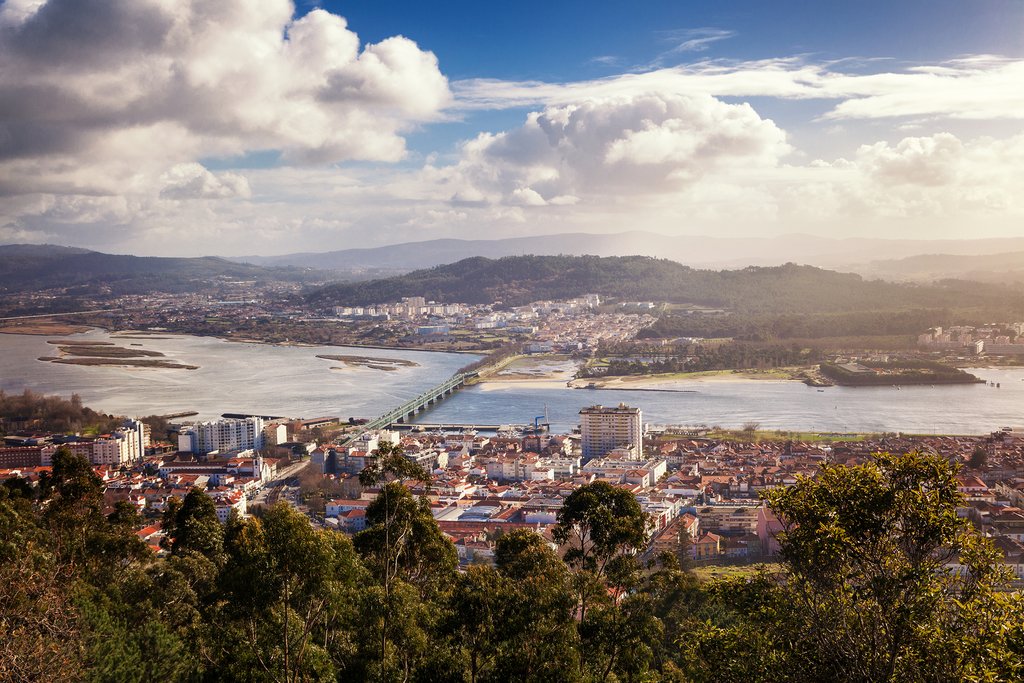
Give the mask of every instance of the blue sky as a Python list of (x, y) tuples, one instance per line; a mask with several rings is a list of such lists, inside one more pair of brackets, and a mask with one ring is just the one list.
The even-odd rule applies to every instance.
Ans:
[(800, 232), (829, 237), (957, 238), (1019, 235), (1024, 208), (1024, 2), (1007, 0), (866, 2), (440, 2), (311, 2), (283, 0), (4, 0), (0, 9), (0, 100), (14, 104), (0, 113), (0, 242), (52, 242), (139, 253), (268, 253), (378, 245), (438, 237), (493, 238), (568, 231), (599, 233), (632, 230), (742, 237)]
[[(914, 62), (942, 60), (961, 54), (990, 52), (1020, 57), (1024, 44), (1024, 3), (1013, 1), (922, 0), (839, 2), (779, 0), (774, 1), (716, 2), (693, 0), (652, 2), (572, 1), (474, 2), (451, 0), (440, 3), (408, 2), (324, 2), (320, 6), (343, 16), (370, 43), (399, 33), (434, 51), (451, 79), (486, 77), (513, 79), (571, 80), (615, 72), (615, 67), (592, 63), (593, 57), (616, 56), (626, 66), (644, 65), (685, 40), (673, 41), (672, 33), (711, 28), (735, 34), (733, 38), (706, 42), (701, 57), (749, 60), (810, 53), (820, 58), (881, 57)], [(678, 53), (664, 65), (687, 61), (695, 51)]]

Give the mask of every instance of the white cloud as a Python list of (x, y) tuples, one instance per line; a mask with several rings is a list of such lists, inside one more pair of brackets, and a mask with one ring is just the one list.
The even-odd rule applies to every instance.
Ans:
[[(34, 8), (26, 3), (4, 8), (5, 27), (0, 32), (0, 100), (7, 104), (0, 116), (0, 183), (7, 192), (36, 191), (69, 182), (91, 192), (107, 192), (102, 178), (121, 186), (131, 176), (148, 172), (152, 183), (173, 164), (195, 161), (198, 156), (236, 155), (252, 150), (279, 149), (289, 161), (325, 163), (352, 159), (396, 161), (406, 154), (402, 133), (418, 123), (438, 119), (451, 94), (434, 56), (401, 36), (363, 47), (342, 17), (317, 9), (296, 20), (288, 0), (180, 0), (50, 0)], [(68, 169), (80, 170), (73, 179)]]
[(229, 172), (214, 174), (198, 163), (184, 163), (175, 166), (162, 176), (163, 187), (160, 191), (160, 197), (164, 199), (222, 199), (235, 197), (250, 198), (251, 191), (248, 181), (244, 176)]
[[(424, 123), (440, 119), (452, 96), (434, 55), (402, 36), (363, 46), (344, 18), (318, 8), (297, 19), (289, 0), (9, 0), (0, 6), (0, 133), (0, 221), (5, 233), (73, 243), (126, 244), (140, 231), (169, 241), (202, 225), (194, 237), (214, 250), (255, 229), (276, 233), (271, 221), (293, 226), (292, 209), (281, 206), (236, 206), (253, 196), (246, 173), (208, 171), (198, 160), (274, 149), (286, 163), (320, 165), (349, 160), (392, 162), (405, 158), (405, 133)], [(313, 234), (322, 228), (310, 223), (304, 227)]]
[(660, 56), (662, 58), (675, 54), (690, 52), (699, 52), (707, 50), (713, 43), (734, 37), (736, 32), (728, 30), (708, 27), (704, 28), (678, 29), (659, 32), (662, 40), (673, 44), (672, 48)]
[(707, 96), (664, 96), (652, 93), (630, 97), (590, 100), (567, 106), (552, 107), (530, 114), (522, 127), (495, 135), (483, 134), (464, 145), (462, 159), (455, 166), (437, 171), (445, 182), (456, 186), (455, 198), (527, 206), (572, 205), (588, 195), (640, 195), (679, 191), (708, 174), (726, 172), (742, 173), (753, 167), (772, 166), (789, 151), (784, 132), (769, 120), (763, 119), (749, 106), (728, 104)]
[(564, 105), (590, 98), (603, 98), (657, 92), (669, 95), (702, 93), (718, 97), (768, 97), (784, 99), (804, 99), (837, 100), (835, 106), (824, 115), (828, 119), (879, 119), (899, 117), (942, 117), (967, 120), (1024, 119), (1024, 60), (989, 56), (976, 56), (928, 66), (916, 66), (903, 71), (883, 71), (872, 73), (841, 72), (842, 62), (813, 63), (799, 57), (740, 62), (713, 60), (586, 81), (559, 83), (473, 79), (454, 82), (457, 106), (466, 110)]
[[(709, 61), (574, 83), (464, 81), (454, 84), (455, 100), (433, 54), (400, 36), (364, 46), (342, 17), (317, 9), (297, 19), (288, 0), (7, 0), (0, 7), (0, 232), (3, 241), (51, 241), (142, 253), (221, 253), (281, 252), (387, 243), (440, 236), (471, 237), (568, 231), (609, 232), (640, 228), (671, 233), (751, 234), (784, 231), (917, 236), (1018, 233), (1024, 211), (1024, 135), (979, 138), (945, 122), (955, 119), (1003, 122), (1002, 132), (1024, 116), (1024, 60), (978, 57), (898, 70), (880, 61), (851, 73), (846, 62), (815, 63), (803, 57), (742, 62)], [(405, 158), (405, 134), (460, 110), (528, 107), (534, 109), (517, 127), (470, 137), (454, 151), (430, 155), (422, 169), (387, 164)], [(848, 141), (839, 152), (792, 148), (793, 140), (807, 140), (806, 129), (791, 136), (752, 105), (723, 98), (757, 98), (817, 100), (821, 138)], [(286, 166), (221, 172), (204, 159), (277, 150)], [(695, 51), (729, 35), (710, 31), (671, 35), (671, 55)], [(334, 167), (345, 160), (383, 162)]]

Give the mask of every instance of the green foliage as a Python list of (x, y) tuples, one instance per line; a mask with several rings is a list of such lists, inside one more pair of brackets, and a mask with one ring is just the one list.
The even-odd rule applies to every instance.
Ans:
[[(724, 308), (742, 314), (742, 318), (726, 322), (723, 316), (708, 316), (704, 322), (719, 325), (751, 324), (747, 332), (716, 334), (682, 332), (659, 336), (740, 336), (763, 339), (816, 336), (806, 333), (806, 314), (834, 316), (830, 321), (833, 330), (843, 327), (843, 316), (851, 314), (869, 317), (850, 320), (850, 329), (860, 329), (867, 325), (888, 326), (886, 334), (902, 334), (912, 324), (914, 334), (938, 322), (921, 325), (922, 317), (913, 311), (931, 311), (926, 317), (947, 309), (1024, 312), (1024, 301), (1019, 292), (1000, 286), (950, 280), (931, 285), (912, 285), (865, 280), (858, 276), (791, 264), (775, 267), (750, 267), (733, 271), (695, 270), (673, 261), (637, 256), (615, 257), (577, 256), (512, 256), (495, 260), (477, 257), (388, 279), (328, 285), (310, 293), (308, 300), (316, 304), (359, 305), (397, 300), (404, 296), (420, 296), (445, 302), (523, 304), (540, 299), (565, 299), (591, 292), (622, 300), (650, 300), (696, 304)], [(681, 316), (670, 318), (686, 328), (702, 316)], [(773, 329), (756, 332), (758, 326), (770, 321)], [(827, 337), (849, 332), (833, 331)]]
[(99, 413), (83, 405), (78, 394), (73, 394), (67, 399), (57, 396), (45, 396), (26, 389), (20, 394), (7, 394), (0, 389), (0, 422), (24, 421), (32, 429), (62, 433), (75, 433), (89, 430), (99, 433), (110, 432), (121, 425), (122, 419)]
[(565, 553), (565, 561), (572, 566), (603, 574), (608, 562), (620, 553), (641, 549), (646, 540), (646, 517), (633, 494), (603, 481), (599, 481), (577, 488), (565, 500), (558, 513), (558, 523), (553, 532), (555, 540), (568, 547)]
[(224, 632), (214, 638), (223, 671), (248, 680), (332, 680), (352, 667), (355, 648), (353, 635), (360, 584), (367, 579), (350, 541), (344, 536), (312, 528), (305, 516), (280, 502), (260, 518), (235, 522), (226, 542), (227, 563), (219, 578), (221, 600), (215, 610)]
[(216, 512), (216, 507), (212, 499), (199, 489), (193, 488), (179, 504), (175, 503), (167, 506), (163, 519), (163, 528), (171, 543), (172, 552), (179, 555), (189, 552), (197, 553), (218, 565), (224, 561), (223, 553), (224, 533)]
[[(691, 671), (717, 667), (725, 680), (829, 680), (858, 681), (1011, 680), (1021, 675), (1020, 643), (1013, 638), (1022, 615), (1020, 597), (999, 592), (1007, 577), (990, 542), (980, 537), (956, 511), (962, 500), (957, 491), (956, 470), (940, 456), (911, 453), (903, 456), (879, 454), (872, 462), (854, 467), (826, 466), (816, 479), (801, 479), (794, 487), (771, 490), (767, 500), (786, 526), (779, 539), (785, 575), (782, 584), (764, 576), (755, 584), (724, 583), (719, 588), (728, 598), (716, 601), (727, 613), (720, 613), (684, 645)], [(956, 557), (964, 571), (950, 572), (945, 564)], [(751, 661), (764, 668), (751, 672)]]
[[(817, 477), (768, 493), (768, 502), (783, 520), (781, 572), (756, 571), (737, 578), (700, 583), (669, 554), (642, 566), (646, 519), (631, 493), (602, 483), (582, 487), (567, 498), (554, 533), (564, 557), (543, 536), (522, 527), (502, 534), (495, 540), (495, 564), (457, 569), (455, 547), (439, 530), (426, 500), (415, 498), (394, 476), (406, 469), (400, 452), (386, 447), (372, 475), (381, 489), (367, 511), (368, 528), (354, 538), (312, 526), (308, 518), (281, 502), (257, 519), (234, 516), (221, 526), (209, 498), (199, 490), (169, 504), (165, 522), (172, 539), (167, 557), (151, 556), (131, 532), (141, 521), (130, 506), (103, 507), (101, 485), (86, 462), (64, 450), (55, 455), (54, 470), (37, 491), (18, 485), (0, 489), (0, 680), (167, 681), (536, 681), (779, 681), (1013, 681), (1024, 677), (1024, 606), (1019, 595), (1003, 591), (1006, 577), (997, 550), (958, 515), (957, 471), (938, 455), (882, 455), (856, 467), (825, 466)], [(953, 558), (963, 571), (946, 571)]]

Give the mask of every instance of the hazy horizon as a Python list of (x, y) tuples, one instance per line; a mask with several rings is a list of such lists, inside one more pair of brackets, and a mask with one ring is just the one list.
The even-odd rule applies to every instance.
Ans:
[(389, 4), (255, 0), (108, 3), (7, 0), (0, 8), (0, 171), (0, 243), (49, 243), (140, 255), (267, 255), (379, 246), (444, 238), (483, 239), (576, 233), (610, 235), (637, 230), (663, 235), (745, 238), (791, 235), (908, 240), (1024, 237), (1024, 4), (1003, 0), (873, 3), (845, 6), (742, 2), (711, 6), (666, 3), (638, 9), (578, 2), (484, 6), (456, 1), (437, 7), (408, 2)]

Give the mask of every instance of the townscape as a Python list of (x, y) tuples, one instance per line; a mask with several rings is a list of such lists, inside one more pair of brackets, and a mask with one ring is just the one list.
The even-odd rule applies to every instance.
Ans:
[[(319, 525), (351, 535), (366, 529), (366, 511), (381, 487), (360, 485), (359, 474), (372, 464), (382, 443), (399, 449), (404, 457), (430, 474), (428, 479), (402, 482), (416, 495), (425, 498), (442, 532), (454, 543), (463, 564), (493, 561), (495, 541), (502, 531), (526, 527), (549, 539), (564, 499), (580, 486), (602, 481), (634, 495), (647, 517), (647, 542), (640, 555), (650, 560), (665, 551), (703, 565), (771, 563), (777, 551), (778, 522), (761, 494), (816, 475), (824, 463), (850, 466), (867, 462), (875, 452), (936, 452), (959, 466), (956, 489), (965, 497), (959, 512), (997, 545), (1018, 580), (1024, 580), (1024, 435), (1009, 428), (986, 436), (836, 435), (770, 435), (770, 441), (742, 431), (715, 437), (700, 430), (644, 432), (639, 409), (583, 407), (583, 430), (568, 434), (551, 434), (542, 428), (528, 434), (497, 431), (486, 435), (473, 430), (439, 433), (384, 430), (358, 433), (344, 445), (330, 440), (320, 443), (314, 435), (340, 431), (339, 418), (268, 422), (258, 417), (227, 419), (181, 427), (175, 443), (152, 440), (150, 426), (131, 419), (122, 430), (92, 439), (20, 429), (18, 421), (8, 421), (4, 447), (0, 449), (0, 479), (22, 478), (32, 482), (49, 469), (58, 446), (89, 459), (104, 483), (104, 502), (109, 514), (118, 502), (128, 502), (145, 523), (135, 531), (157, 554), (166, 552), (160, 520), (171, 498), (183, 499), (194, 488), (208, 493), (222, 523), (233, 513), (245, 517), (284, 499)], [(597, 425), (588, 415), (607, 413), (622, 424)], [(588, 449), (588, 440), (604, 446)]]
[(1005, 0), (909, 0), (897, 3), (671, 2), (360, 3), (337, 0), (0, 0), (0, 683), (1020, 683), (1024, 670), (1024, 3)]

